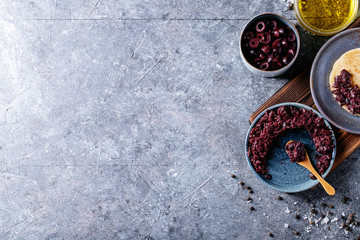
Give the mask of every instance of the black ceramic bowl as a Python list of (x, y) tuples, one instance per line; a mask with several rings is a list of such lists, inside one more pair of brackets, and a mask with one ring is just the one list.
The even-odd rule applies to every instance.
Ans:
[[(273, 13), (265, 13), (258, 15), (249, 21), (245, 26), (240, 36), (239, 45), (240, 53), (242, 61), (247, 68), (249, 70), (255, 74), (264, 77), (273, 77), (278, 76), (283, 74), (292, 66), (296, 59), (298, 55), (300, 47), (300, 39), (299, 34), (297, 30), (293, 24), (286, 18), (280, 15)], [(295, 41), (297, 46), (296, 45), (295, 55), (288, 64), (276, 70), (262, 70), (258, 67), (255, 67), (251, 62), (247, 54), (246, 55), (246, 50), (244, 46), (244, 34), (254, 27), (255, 23), (262, 20), (275, 20), (281, 23), (286, 27), (290, 28), (294, 32), (296, 39)]]

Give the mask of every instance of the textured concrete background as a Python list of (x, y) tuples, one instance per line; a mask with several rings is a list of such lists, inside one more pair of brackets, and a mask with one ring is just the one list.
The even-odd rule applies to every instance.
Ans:
[[(340, 216), (355, 212), (355, 219), (360, 220), (359, 188), (360, 151), (356, 151), (344, 164), (333, 172), (327, 179), (337, 190), (336, 197), (328, 197), (321, 187), (298, 194), (280, 193), (263, 186), (250, 171), (245, 159), (244, 144), (250, 114), (289, 80), (309, 65), (326, 38), (311, 36), (299, 27), (302, 44), (301, 54), (291, 71), (279, 78), (266, 79), (250, 74), (241, 62), (238, 49), (238, 38), (243, 27), (250, 18), (263, 12), (281, 13), (296, 23), (294, 12), (287, 10), (287, 3), (281, 0), (177, 1), (141, 1), (92, 0), (88, 1), (46, 1), (0, 0), (0, 239), (270, 239), (269, 231), (278, 239), (355, 239), (360, 234), (359, 225), (348, 232), (340, 228)], [(253, 188), (252, 203), (247, 203), (248, 191), (237, 184), (241, 180)], [(323, 213), (331, 222), (319, 221), (321, 213), (311, 216), (309, 211), (312, 206)], [(330, 209), (320, 203), (332, 204), (336, 208)], [(314, 226), (309, 224), (310, 218), (318, 223)], [(341, 202), (344, 196), (351, 198), (345, 203)], [(296, 220), (293, 214), (300, 214), (301, 219)], [(230, 173), (236, 174), (237, 178), (230, 178)], [(276, 196), (282, 196), (284, 200), (276, 200)], [(299, 236), (294, 235), (293, 229), (299, 232)]]

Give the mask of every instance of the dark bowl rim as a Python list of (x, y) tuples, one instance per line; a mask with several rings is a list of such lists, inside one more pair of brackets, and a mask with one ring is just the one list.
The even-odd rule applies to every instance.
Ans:
[[(240, 35), (239, 43), (239, 47), (240, 53), (243, 59), (253, 68), (262, 72), (271, 73), (275, 73), (289, 66), (291, 66), (298, 56), (300, 49), (300, 36), (294, 24), (291, 23), (290, 20), (283, 16), (279, 14), (275, 13), (266, 12), (257, 15), (248, 21), (245, 25)], [(288, 23), (291, 27), (295, 34), (297, 42), (297, 49), (294, 58), (285, 66), (279, 69), (270, 71), (262, 70), (258, 68), (257, 68), (250, 63), (249, 62), (243, 53), (243, 48), (242, 50), (241, 42), (243, 35), (245, 31), (249, 26), (251, 24), (258, 18), (265, 16), (276, 16), (282, 19), (283, 23)]]
[(324, 119), (325, 123), (329, 128), (331, 132), (333, 137), (334, 147), (331, 160), (328, 168), (325, 173), (321, 176), (324, 178), (329, 174), (333, 166), (335, 160), (337, 147), (336, 144), (336, 140), (334, 132), (331, 126), (327, 120), (317, 111), (311, 107), (301, 103), (289, 102), (284, 102), (286, 103), (282, 103), (276, 104), (264, 110), (258, 115), (250, 126), (247, 133), (245, 141), (245, 155), (249, 166), (251, 170), (256, 176), (259, 180), (267, 186), (273, 189), (281, 192), (292, 193), (304, 191), (310, 189), (318, 184), (320, 182), (316, 179), (317, 180), (311, 180), (314, 182), (308, 187), (303, 189), (287, 190), (286, 191), (279, 188), (275, 187), (267, 182), (263, 179), (260, 176), (255, 170), (252, 165), (247, 153), (248, 145), (248, 141), (249, 135), (251, 130), (258, 121), (266, 112), (266, 111), (274, 109), (283, 106), (293, 106), (299, 108), (304, 108), (308, 110), (312, 110), (316, 114)]

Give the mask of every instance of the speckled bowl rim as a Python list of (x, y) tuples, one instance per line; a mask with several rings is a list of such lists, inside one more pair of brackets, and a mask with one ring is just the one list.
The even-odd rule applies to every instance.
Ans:
[(299, 103), (289, 102), (285, 102), (287, 103), (282, 103), (274, 105), (268, 108), (263, 111), (258, 115), (250, 126), (245, 140), (245, 155), (249, 166), (251, 170), (259, 180), (267, 186), (271, 188), (281, 192), (292, 193), (304, 191), (310, 189), (318, 184), (320, 182), (317, 180), (312, 180), (313, 183), (311, 183), (307, 185), (303, 188), (298, 188), (294, 187), (293, 186), (291, 190), (287, 189), (285, 190), (281, 188), (275, 187), (276, 186), (270, 184), (260, 177), (260, 175), (256, 172), (251, 163), (247, 153), (249, 135), (251, 130), (262, 116), (266, 113), (267, 110), (271, 110), (282, 106), (293, 106), (299, 108), (303, 108), (307, 110), (311, 110), (319, 116), (323, 118), (325, 122), (325, 123), (329, 128), (332, 134), (334, 143), (334, 147), (331, 160), (328, 168), (324, 174), (321, 176), (324, 178), (328, 175), (332, 168), (335, 159), (336, 153), (336, 140), (334, 132), (329, 123), (319, 112), (312, 108), (306, 105)]
[[(284, 71), (287, 71), (293, 64), (297, 58), (300, 50), (300, 36), (294, 24), (291, 23), (290, 20), (283, 16), (279, 14), (269, 12), (265, 12), (255, 16), (247, 22), (241, 32), (239, 40), (239, 49), (242, 60), (247, 62), (245, 63), (249, 64), (249, 68), (250, 67), (264, 73), (272, 73), (274, 74), (281, 71), (282, 70), (287, 69)], [(288, 65), (276, 70), (268, 71), (262, 70), (253, 66), (247, 59), (244, 55), (243, 52), (241, 45), (241, 41), (244, 33), (247, 28), (259, 17), (266, 16), (274, 16), (274, 15), (282, 19), (286, 22), (291, 25), (291, 28), (294, 32), (296, 36), (297, 46), (296, 52), (295, 55)], [(283, 73), (279, 73), (280, 76)]]

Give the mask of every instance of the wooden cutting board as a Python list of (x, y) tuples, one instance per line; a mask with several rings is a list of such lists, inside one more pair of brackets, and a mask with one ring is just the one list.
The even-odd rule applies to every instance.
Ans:
[[(310, 88), (310, 75), (311, 65), (307, 69), (298, 76), (291, 80), (286, 84), (263, 104), (253, 113), (250, 116), (249, 120), (250, 125), (260, 113), (269, 107), (279, 103), (290, 102), (294, 102), (301, 103), (317, 109), (312, 98)], [(337, 144), (337, 149), (335, 161), (331, 171), (335, 169), (338, 166), (350, 155), (360, 146), (360, 135), (357, 135), (346, 132), (333, 126), (332, 126), (335, 133)], [(358, 27), (360, 26), (360, 18), (348, 27), (348, 29)]]

